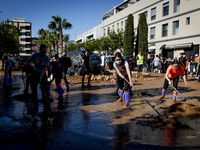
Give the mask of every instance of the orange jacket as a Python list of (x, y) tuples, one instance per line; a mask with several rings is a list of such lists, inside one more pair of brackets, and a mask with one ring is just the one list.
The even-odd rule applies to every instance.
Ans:
[(179, 77), (180, 72), (182, 75), (186, 75), (185, 74), (184, 66), (183, 68), (180, 64), (179, 67), (179, 69), (174, 69), (173, 65), (170, 65), (167, 70), (166, 72), (168, 75), (168, 77), (172, 79), (177, 77), (178, 75)]

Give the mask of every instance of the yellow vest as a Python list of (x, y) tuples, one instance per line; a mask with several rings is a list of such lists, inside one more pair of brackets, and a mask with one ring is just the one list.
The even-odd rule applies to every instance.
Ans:
[(136, 55), (140, 58), (137, 60), (137, 65), (143, 65), (143, 61), (144, 57), (143, 55), (141, 56), (140, 54)]

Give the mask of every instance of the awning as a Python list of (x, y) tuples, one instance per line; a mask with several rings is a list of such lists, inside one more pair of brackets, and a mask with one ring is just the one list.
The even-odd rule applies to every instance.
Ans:
[(164, 45), (159, 48), (161, 49), (177, 49), (190, 48), (192, 47), (193, 43), (188, 43), (186, 44), (171, 45)]
[(152, 52), (157, 48), (154, 46), (149, 46), (148, 48), (148, 52)]

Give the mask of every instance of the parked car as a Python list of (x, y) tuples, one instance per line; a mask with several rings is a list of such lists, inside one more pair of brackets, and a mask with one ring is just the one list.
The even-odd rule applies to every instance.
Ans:
[[(85, 54), (81, 51), (72, 51), (67, 53), (67, 57), (70, 57), (71, 59), (72, 67), (71, 65), (70, 70), (74, 72), (78, 75), (81, 75), (82, 73), (82, 58), (84, 55)], [(95, 74), (96, 74), (100, 73), (100, 69), (101, 59), (99, 56), (95, 55), (90, 55), (90, 60), (94, 75)]]

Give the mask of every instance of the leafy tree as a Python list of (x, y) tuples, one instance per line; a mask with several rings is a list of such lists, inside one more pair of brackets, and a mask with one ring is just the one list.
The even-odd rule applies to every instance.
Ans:
[(101, 38), (100, 47), (100, 51), (105, 51), (103, 50), (109, 51), (111, 48), (110, 49), (111, 45), (111, 41), (109, 37), (103, 37)]
[(65, 52), (67, 49), (67, 45), (68, 47), (70, 35), (68, 34), (64, 34), (63, 36), (63, 40), (65, 43)]
[(124, 36), (123, 38), (123, 32), (122, 31), (118, 31), (117, 34), (115, 31), (111, 31), (109, 34), (110, 41), (111, 51), (113, 51), (117, 49), (120, 49), (122, 52), (121, 48), (123, 47), (123, 40)]
[(52, 16), (53, 21), (50, 21), (49, 25), (47, 26), (51, 29), (56, 30), (59, 32), (60, 46), (62, 52), (63, 50), (63, 35), (62, 30), (65, 29), (70, 29), (72, 28), (72, 24), (66, 21), (68, 20), (64, 19), (62, 21), (62, 18), (58, 15), (55, 16)]
[(148, 53), (148, 26), (146, 20), (145, 14), (143, 12), (140, 16), (138, 27), (138, 49), (140, 52), (141, 50), (144, 56), (144, 62), (146, 61)]
[(2, 22), (0, 24), (0, 55), (7, 54), (19, 54), (21, 52), (22, 48), (22, 47), (19, 43), (19, 36), (21, 35), (20, 30), (16, 27), (15, 27), (13, 23), (11, 24), (9, 24), (9, 20), (8, 19), (6, 23)]
[(127, 19), (127, 23), (125, 29), (124, 38), (123, 51), (124, 49), (123, 54), (124, 55), (130, 57), (130, 58), (133, 57), (134, 45), (134, 30), (133, 19), (133, 15), (131, 14), (129, 14)]

